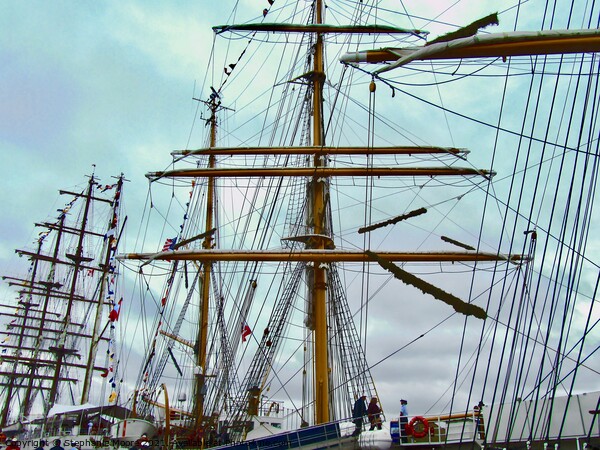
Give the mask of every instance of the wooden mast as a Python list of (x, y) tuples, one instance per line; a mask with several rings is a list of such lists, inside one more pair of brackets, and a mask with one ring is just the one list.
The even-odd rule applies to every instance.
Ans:
[[(325, 423), (329, 421), (330, 413), (330, 373), (328, 365), (327, 303), (327, 269), (318, 258), (313, 261), (313, 285), (308, 284), (308, 289), (312, 291), (312, 302), (314, 322), (314, 380), (315, 424)], [(316, 33), (316, 40), (314, 50), (313, 85), (313, 146), (320, 147), (325, 145), (323, 121), (323, 87), (325, 80), (323, 53), (323, 33)], [(314, 234), (327, 236), (331, 235), (327, 225), (326, 202), (328, 179), (313, 174), (311, 186), (313, 191), (307, 194), (312, 196), (312, 211), (309, 212)], [(317, 0), (315, 4), (315, 24), (319, 25), (323, 23), (323, 7), (322, 0)], [(326, 156), (314, 155), (313, 164), (315, 168), (323, 167), (327, 160)], [(325, 239), (315, 240), (311, 247), (318, 250), (325, 250)]]
[(108, 281), (107, 277), (111, 271), (110, 260), (114, 252), (113, 244), (118, 240), (116, 224), (116, 213), (119, 207), (120, 196), (123, 183), (123, 174), (118, 179), (112, 209), (113, 213), (107, 228), (106, 246), (105, 251), (104, 262), (101, 268), (100, 283), (100, 287), (97, 298), (96, 314), (94, 324), (87, 361), (82, 389), (81, 404), (86, 404), (89, 400), (89, 396), (96, 357), (100, 340), (101, 324), (103, 313), (106, 288)]
[[(208, 322), (212, 261), (204, 261), (202, 267), (203, 267), (201, 293), (200, 316), (198, 322), (199, 326), (197, 338), (196, 371), (195, 377), (194, 398), (195, 403), (194, 408), (195, 429), (198, 430), (202, 427), (204, 416), (204, 400), (206, 393), (206, 379), (208, 339)], [(207, 197), (205, 231), (206, 231), (203, 243), (203, 249), (212, 249), (213, 234), (210, 232), (213, 228), (214, 202), (214, 177), (208, 177), (207, 182)], [(216, 146), (216, 113), (219, 106), (218, 95), (211, 98), (209, 106), (212, 114), (208, 120), (210, 128), (210, 148)], [(215, 155), (209, 155), (208, 168), (214, 171), (215, 165)]]
[(92, 189), (95, 184), (94, 176), (92, 175), (89, 181), (87, 191), (85, 195), (85, 202), (84, 211), (80, 226), (78, 242), (75, 254), (70, 256), (74, 263), (74, 268), (67, 306), (63, 322), (63, 333), (57, 345), (50, 349), (56, 354), (56, 366), (54, 372), (51, 389), (44, 413), (47, 414), (50, 409), (54, 404), (57, 396), (61, 369), (63, 365), (66, 354), (77, 354), (77, 349), (69, 349), (65, 347), (66, 341), (67, 329), (70, 325), (71, 321), (71, 310), (74, 302), (78, 276), (80, 271), (81, 263), (88, 258), (83, 257), (83, 244), (87, 222), (92, 196)]
[[(38, 332), (37, 337), (37, 345), (36, 350), (33, 355), (34, 360), (39, 357), (41, 341), (44, 332), (50, 297), (52, 290), (58, 286), (54, 279), (54, 270), (51, 269), (47, 281), (40, 283), (45, 286), (45, 293), (43, 299), (43, 303)], [(31, 365), (31, 376), (28, 382), (28, 384), (23, 405), (23, 413), (26, 418), (29, 414), (33, 405), (34, 396), (33, 393), (33, 387), (36, 369), (36, 365)], [(60, 217), (59, 222), (58, 231), (53, 252), (53, 259), (57, 260), (62, 238), (64, 222), (66, 217), (63, 213)], [(31, 287), (33, 290), (33, 283)], [(56, 264), (54, 261), (53, 266)]]
[[(20, 363), (19, 358), (24, 338), (26, 327), (26, 323), (29, 315), (29, 311), (33, 304), (31, 302), (31, 291), (37, 275), (38, 260), (35, 260), (30, 280), (30, 289), (27, 300), (24, 302), (20, 301), (19, 303), (23, 306), (24, 312), (17, 342), (18, 355), (13, 364), (13, 372), (17, 372), (17, 367)], [(15, 387), (15, 377), (11, 377), (7, 387), (5, 403), (3, 409), (0, 421), (0, 426), (3, 427), (7, 425), (7, 421), (10, 413), (10, 405)], [(42, 245), (42, 239), (38, 243), (37, 253), (40, 254)]]

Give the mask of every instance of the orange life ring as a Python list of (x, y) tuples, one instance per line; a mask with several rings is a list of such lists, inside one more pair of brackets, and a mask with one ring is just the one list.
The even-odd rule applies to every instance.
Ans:
[[(406, 427), (408, 432), (415, 438), (423, 438), (428, 434), (429, 430), (429, 425), (428, 420), (420, 416), (414, 416), (411, 420)], [(422, 431), (415, 431), (415, 425), (418, 423), (422, 424)]]

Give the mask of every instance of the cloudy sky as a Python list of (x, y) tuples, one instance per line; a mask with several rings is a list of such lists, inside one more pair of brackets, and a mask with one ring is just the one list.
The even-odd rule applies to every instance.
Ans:
[[(95, 172), (103, 182), (122, 172), (130, 182), (125, 185), (125, 204), (132, 224), (138, 225), (147, 191), (145, 173), (166, 167), (170, 161), (169, 152), (175, 149), (201, 147), (204, 129), (197, 119), (197, 103), (192, 97), (206, 98), (215, 73), (208, 71), (214, 37), (211, 26), (230, 22), (229, 12), (236, 2), (180, 1), (173, 2), (121, 1), (86, 2), (66, 1), (7, 1), (0, 3), (0, 186), (4, 212), (0, 221), (0, 273), (5, 274), (27, 269), (27, 264), (14, 255), (14, 248), (32, 247), (37, 233), (32, 223), (55, 217), (55, 210), (63, 205), (57, 194), (58, 189), (72, 189), (86, 182), (85, 175)], [(465, 0), (450, 3), (439, 1), (405, 2), (404, 8), (419, 19), (397, 25), (431, 30), (433, 37), (496, 11), (501, 11), (501, 31), (511, 31), (518, 12), (520, 29), (539, 29), (541, 21), (539, 14), (541, 2), (531, 0), (518, 7), (518, 2)], [(449, 386), (442, 380), (452, 378), (454, 369), (442, 357), (447, 349), (442, 331), (436, 338), (386, 365), (377, 366), (376, 373), (382, 380), (382, 392), (389, 400), (388, 407), (393, 410), (404, 393), (432, 385), (437, 395)], [(478, 147), (481, 134), (471, 133), (470, 142), (464, 137), (472, 126), (463, 122), (462, 134), (448, 131), (441, 117), (436, 116), (439, 126), (426, 128), (428, 136), (417, 143)], [(241, 2), (236, 19), (243, 22), (260, 20), (266, 1)], [(397, 113), (405, 124), (433, 119), (417, 108)], [(429, 352), (429, 370), (440, 374), (425, 382), (420, 367), (424, 360), (414, 357), (426, 348)], [(392, 346), (388, 341), (373, 363), (407, 344), (411, 340), (402, 334)], [(418, 411), (429, 409), (435, 400), (429, 398), (412, 402)], [(373, 327), (384, 331), (395, 326), (384, 315)], [(416, 374), (399, 389), (395, 382), (410, 372)], [(467, 97), (467, 108), (474, 113), (483, 107)], [(378, 308), (395, 308), (394, 298), (385, 298)], [(398, 112), (398, 102), (388, 97), (381, 102)], [(407, 328), (406, 335), (426, 329), (443, 316), (414, 330)], [(447, 92), (453, 105), (457, 105), (462, 93)], [(477, 80), (476, 93), (488, 89), (487, 81)], [(12, 299), (12, 294), (2, 288), (0, 300)], [(239, 92), (234, 90), (227, 99), (235, 99)], [(439, 22), (430, 22), (424, 18), (438, 18)], [(377, 348), (377, 341), (368, 345)]]
[(178, 2), (173, 7), (161, 2), (105, 2), (87, 5), (70, 2), (35, 2), (5, 2), (0, 6), (2, 26), (1, 40), (2, 80), (1, 94), (2, 184), (3, 198), (8, 201), (5, 219), (2, 223), (2, 234), (12, 236), (2, 243), (2, 259), (8, 261), (15, 242), (26, 243), (32, 230), (23, 224), (42, 218), (53, 211), (39, 206), (49, 203), (48, 193), (81, 183), (95, 164), (97, 175), (104, 179), (122, 172), (135, 183), (144, 182), (143, 175), (153, 167), (166, 150), (186, 145), (193, 119), (195, 87), (201, 84), (212, 37), (210, 25), (216, 18), (214, 8), (205, 8), (197, 2)]

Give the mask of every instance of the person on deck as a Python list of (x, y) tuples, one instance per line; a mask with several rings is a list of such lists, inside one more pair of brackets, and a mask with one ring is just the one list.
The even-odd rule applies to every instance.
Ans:
[(140, 438), (136, 441), (135, 446), (135, 448), (139, 449), (146, 450), (150, 448), (150, 443), (148, 438), (146, 434), (142, 434)]
[(367, 408), (365, 403), (366, 397), (365, 395), (361, 395), (356, 401), (353, 406), (353, 421), (356, 427), (354, 433), (353, 431), (353, 436), (356, 436), (360, 434), (362, 430), (364, 418), (367, 412)]
[(39, 444), (34, 450), (45, 450), (46, 442), (45, 440), (41, 440), (40, 439)]
[(54, 441), (55, 444), (56, 445), (49, 450), (64, 450), (64, 449), (61, 444), (61, 440), (59, 439), (58, 439)]
[(13, 437), (9, 443), (7, 445), (6, 450), (20, 450), (20, 448), (19, 443), (17, 439)]
[(408, 423), (408, 418), (407, 401), (403, 399), (400, 400), (401, 405), (400, 409), (399, 428), (400, 435), (402, 444), (407, 442), (406, 426)]
[(0, 445), (1, 445), (5, 444), (7, 437), (5, 433), (0, 429)]
[(381, 410), (377, 403), (377, 398), (373, 397), (371, 400), (367, 409), (367, 413), (369, 418), (370, 424), (370, 431), (373, 431), (376, 426), (378, 430), (382, 430), (382, 424), (380, 416)]

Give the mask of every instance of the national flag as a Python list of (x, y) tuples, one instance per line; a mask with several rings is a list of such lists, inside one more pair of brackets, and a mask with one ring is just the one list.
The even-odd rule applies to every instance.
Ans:
[(174, 239), (166, 239), (162, 249), (163, 252), (171, 250), (174, 250), (176, 244), (177, 238), (172, 238)]
[(99, 188), (101, 192), (105, 192), (105, 191), (113, 189), (118, 184), (114, 183), (116, 184), (101, 186), (103, 185), (98, 185), (98, 190)]
[(114, 308), (110, 311), (109, 316), (109, 320), (112, 322), (118, 321), (121, 306), (123, 299), (121, 298), (117, 304), (112, 307)]
[(242, 338), (242, 342), (245, 342), (247, 339), (252, 333), (251, 329), (250, 328), (246, 322), (244, 322), (242, 326), (242, 330), (241, 332)]

